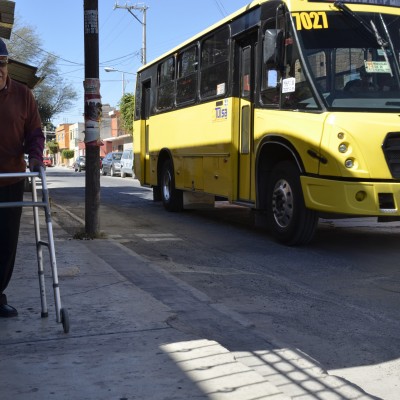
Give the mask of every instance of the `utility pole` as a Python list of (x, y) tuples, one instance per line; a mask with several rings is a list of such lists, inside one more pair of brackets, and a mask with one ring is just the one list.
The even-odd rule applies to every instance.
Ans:
[(99, 68), (99, 45), (98, 12), (98, 0), (84, 0), (84, 40), (85, 62), (84, 98), (85, 104), (85, 140), (86, 156), (85, 179), (85, 232), (87, 237), (94, 238), (99, 234), (100, 181), (100, 163), (99, 146), (101, 145), (100, 134), (100, 120), (102, 113), (102, 109), (100, 91)]
[[(126, 4), (123, 6), (119, 5), (116, 3), (114, 7), (114, 9), (118, 8), (125, 9), (142, 25), (142, 42), (141, 57), (141, 61), (143, 65), (146, 64), (146, 12), (148, 8), (145, 4), (128, 5)], [(142, 12), (143, 14), (143, 21), (139, 21), (141, 20), (131, 11), (133, 10), (138, 10)]]

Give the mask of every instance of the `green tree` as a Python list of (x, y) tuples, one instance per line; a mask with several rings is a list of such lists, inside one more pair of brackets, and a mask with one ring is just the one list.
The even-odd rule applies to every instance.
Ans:
[(50, 153), (54, 155), (58, 153), (59, 149), (59, 143), (53, 140), (46, 143)]
[(131, 93), (126, 93), (121, 99), (119, 103), (120, 113), (121, 111), (121, 117), (122, 127), (125, 131), (131, 135), (133, 134), (133, 127), (134, 105), (134, 95)]
[(49, 131), (53, 131), (53, 133), (56, 129), (55, 125), (50, 122), (46, 122), (48, 123), (43, 123), (43, 124), (46, 128)]
[(22, 26), (17, 18), (10, 40), (7, 44), (10, 55), (10, 57), (18, 61), (34, 66), (38, 68), (37, 76), (44, 78), (41, 82), (37, 84), (33, 91), (38, 104), (39, 110), (43, 124), (49, 124), (52, 118), (61, 113), (69, 109), (78, 96), (72, 85), (68, 84), (59, 74), (57, 64), (57, 59), (54, 55), (41, 50), (42, 46), (41, 40), (33, 27), (26, 25)]
[(64, 149), (62, 152), (62, 157), (66, 159), (71, 159), (73, 158), (75, 153), (74, 150), (72, 150)]

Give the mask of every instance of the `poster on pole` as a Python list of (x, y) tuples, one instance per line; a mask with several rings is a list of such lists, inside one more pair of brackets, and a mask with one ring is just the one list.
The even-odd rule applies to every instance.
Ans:
[(100, 135), (100, 122), (102, 114), (102, 108), (100, 90), (100, 80), (97, 78), (87, 78), (84, 82), (85, 104), (85, 140), (86, 145), (94, 145), (101, 146)]

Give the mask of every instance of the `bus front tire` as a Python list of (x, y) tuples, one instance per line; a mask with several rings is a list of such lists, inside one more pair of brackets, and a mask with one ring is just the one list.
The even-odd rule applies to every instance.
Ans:
[(165, 209), (169, 211), (175, 212), (183, 210), (183, 192), (180, 190), (175, 188), (175, 181), (173, 168), (172, 161), (169, 159), (164, 162), (162, 170), (161, 181), (161, 195), (163, 204)]
[(268, 183), (267, 194), (268, 204), (267, 215), (268, 225), (271, 233), (278, 242), (288, 245), (303, 245), (311, 242), (315, 234), (318, 223), (318, 216), (317, 212), (306, 208), (305, 205), (300, 180), (300, 173), (294, 162), (288, 161), (281, 161), (273, 169)]

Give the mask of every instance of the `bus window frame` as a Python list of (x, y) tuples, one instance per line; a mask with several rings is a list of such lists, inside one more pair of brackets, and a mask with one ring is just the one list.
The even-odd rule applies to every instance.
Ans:
[[(173, 109), (175, 105), (176, 83), (176, 60), (175, 55), (171, 55), (160, 61), (157, 65), (157, 82), (156, 93), (157, 93), (156, 100), (156, 108), (157, 112), (165, 112)], [(168, 89), (168, 85), (172, 87), (172, 95), (169, 97), (168, 96), (169, 104), (163, 107), (160, 107), (160, 90)], [(163, 74), (162, 71), (163, 66), (170, 61), (172, 61), (172, 71), (166, 71), (171, 73), (171, 79), (163, 79), (167, 77), (167, 74)]]
[[(277, 32), (276, 39), (280, 30), (276, 28), (276, 22), (273, 27), (270, 26), (271, 22), (276, 20), (270, 18), (262, 22), (260, 33), (261, 37), (259, 41), (261, 44), (260, 48), (261, 52), (259, 60), (259, 82), (260, 80), (259, 89), (260, 87), (258, 99), (259, 99), (260, 106), (264, 108), (271, 108), (275, 109), (279, 108), (280, 104), (280, 99), (281, 95), (280, 91), (281, 85), (280, 81), (282, 76), (282, 72), (281, 72), (274, 54), (272, 59), (271, 58), (266, 61), (270, 61), (271, 68), (267, 68), (267, 62), (265, 62), (265, 49), (266, 31), (274, 29)], [(269, 71), (276, 71), (277, 78), (276, 81), (276, 86), (272, 87), (267, 85), (268, 78), (267, 78)], [(265, 102), (263, 99), (263, 95), (268, 91), (272, 92), (276, 91), (275, 96), (271, 102)]]
[[(175, 95), (175, 99), (176, 107), (183, 107), (194, 103), (197, 101), (199, 88), (199, 58), (200, 48), (199, 42), (195, 42), (183, 49), (178, 52), (176, 58), (176, 78)], [(190, 79), (191, 76), (195, 81), (193, 97), (189, 99), (185, 99), (181, 101), (179, 98), (179, 89), (180, 81)], [(193, 49), (195, 49), (195, 55), (194, 70), (189, 73), (185, 74), (181, 71), (182, 66), (181, 61), (181, 57)]]
[(142, 83), (141, 78), (141, 74), (139, 73), (138, 72), (137, 77), (135, 92), (135, 103), (134, 116), (134, 120), (140, 120), (142, 117), (141, 113), (142, 107), (142, 103), (141, 105), (142, 99), (142, 86), (141, 88)]
[[(231, 67), (233, 53), (232, 46), (232, 35), (230, 23), (227, 23), (221, 27), (204, 37), (200, 41), (200, 47), (199, 60), (200, 64), (199, 73), (199, 98), (200, 102), (203, 102), (211, 100), (215, 98), (221, 98), (226, 97), (229, 93), (229, 85), (231, 77), (230, 71)], [(203, 54), (204, 48), (204, 43), (219, 34), (225, 30), (227, 31), (227, 55), (225, 59), (221, 61), (210, 64), (209, 62), (205, 67), (204, 64)], [(225, 84), (223, 93), (218, 93), (218, 87), (215, 88), (215, 94), (214, 91), (208, 95), (202, 91), (203, 87), (203, 83), (207, 81), (203, 77), (206, 72), (209, 72), (213, 69), (217, 69), (217, 67), (221, 67), (221, 65), (226, 64), (226, 67), (220, 69), (226, 71), (225, 82), (220, 82), (218, 86), (224, 83)]]

